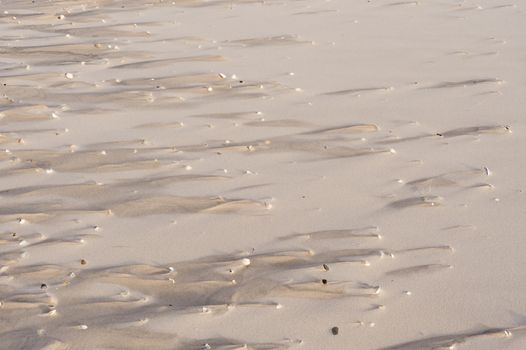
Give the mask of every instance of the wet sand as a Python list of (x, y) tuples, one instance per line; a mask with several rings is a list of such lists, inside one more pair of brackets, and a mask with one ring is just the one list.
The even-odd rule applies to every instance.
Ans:
[(526, 13), (521, 2), (485, 1), (380, 1), (132, 0), (40, 1), (2, 0), (0, 8), (0, 349), (386, 349), (526, 349), (525, 192), (526, 146), (523, 97), (526, 93)]

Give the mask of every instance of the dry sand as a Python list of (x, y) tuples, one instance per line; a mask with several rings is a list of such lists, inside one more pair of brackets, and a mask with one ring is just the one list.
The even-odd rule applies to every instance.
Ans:
[(526, 349), (526, 200), (525, 187), (526, 3), (514, 0), (373, 1), (317, 0), (149, 0), (1, 0), (0, 5), (0, 349), (293, 349)]

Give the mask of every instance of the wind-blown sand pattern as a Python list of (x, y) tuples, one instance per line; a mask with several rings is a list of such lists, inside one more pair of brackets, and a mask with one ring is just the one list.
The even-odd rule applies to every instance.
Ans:
[(40, 1), (0, 0), (0, 315), (0, 349), (221, 349), (373, 349), (377, 350), (494, 349), (526, 349), (525, 197), (524, 190), (525, 108), (521, 98), (526, 94), (526, 14), (522, 4), (498, 1), (392, 1), (128, 0)]

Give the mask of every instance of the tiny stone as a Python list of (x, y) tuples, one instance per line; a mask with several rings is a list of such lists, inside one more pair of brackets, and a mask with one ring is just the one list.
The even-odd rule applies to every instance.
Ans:
[(321, 282), (322, 280), (322, 284), (326, 285), (328, 283), (327, 279), (322, 279)]
[(44, 283), (42, 283), (40, 287), (42, 289), (47, 289), (47, 285)]
[(338, 335), (339, 331), (339, 328), (337, 327), (332, 327), (331, 332), (333, 335)]
[(85, 259), (81, 259), (80, 261), (81, 265), (86, 265), (87, 261)]
[(323, 264), (323, 268), (325, 271), (329, 271), (329, 266), (327, 264)]

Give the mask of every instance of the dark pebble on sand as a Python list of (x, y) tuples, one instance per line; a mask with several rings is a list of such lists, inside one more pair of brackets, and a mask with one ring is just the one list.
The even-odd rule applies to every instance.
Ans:
[(339, 331), (339, 328), (337, 327), (332, 327), (331, 332), (333, 335), (338, 335)]

